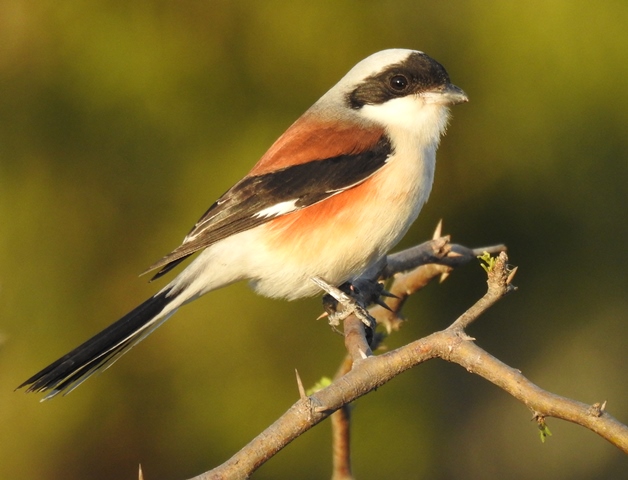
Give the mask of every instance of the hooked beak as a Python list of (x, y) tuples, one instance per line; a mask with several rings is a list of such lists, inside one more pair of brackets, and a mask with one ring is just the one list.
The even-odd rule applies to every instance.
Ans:
[(438, 88), (425, 93), (424, 95), (427, 101), (430, 103), (445, 105), (453, 105), (468, 102), (468, 98), (465, 92), (460, 88), (450, 83), (448, 83)]

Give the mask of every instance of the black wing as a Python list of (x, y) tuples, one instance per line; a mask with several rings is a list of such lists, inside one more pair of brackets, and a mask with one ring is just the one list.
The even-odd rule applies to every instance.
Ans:
[(310, 206), (360, 184), (384, 166), (393, 152), (389, 138), (384, 134), (373, 148), (360, 153), (337, 156), (288, 167), (269, 173), (245, 178), (234, 186), (209, 208), (186, 237), (181, 246), (149, 267), (143, 274), (155, 269), (161, 268), (153, 279), (159, 278), (173, 268), (190, 255), (224, 238), (258, 226), (278, 217)]

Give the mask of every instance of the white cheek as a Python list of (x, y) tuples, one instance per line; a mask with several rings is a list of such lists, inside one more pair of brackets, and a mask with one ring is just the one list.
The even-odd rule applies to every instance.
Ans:
[(389, 131), (405, 132), (424, 142), (438, 144), (439, 139), (446, 129), (449, 113), (449, 109), (445, 106), (432, 102), (420, 96), (410, 95), (405, 97), (393, 99), (379, 105), (364, 105), (361, 110), (361, 115), (387, 127)]

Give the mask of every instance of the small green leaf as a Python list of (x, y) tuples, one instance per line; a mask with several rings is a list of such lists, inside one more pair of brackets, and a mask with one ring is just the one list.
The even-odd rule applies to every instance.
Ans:
[(546, 438), (550, 436), (552, 436), (552, 434), (548, 427), (543, 418), (540, 418), (536, 421), (538, 422), (538, 426), (540, 433), (540, 438), (542, 443), (545, 443)]
[(306, 393), (308, 396), (313, 394), (325, 388), (331, 384), (333, 380), (328, 377), (322, 377), (314, 386), (306, 391)]
[(490, 273), (493, 269), (495, 265), (496, 261), (496, 258), (491, 256), (488, 252), (484, 252), (483, 254), (477, 257), (480, 261), (480, 264), (482, 268), (487, 272), (485, 273)]

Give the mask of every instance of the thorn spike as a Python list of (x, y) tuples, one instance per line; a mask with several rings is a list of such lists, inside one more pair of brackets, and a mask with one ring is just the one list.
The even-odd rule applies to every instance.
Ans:
[(514, 267), (510, 272), (507, 278), (506, 283), (507, 285), (511, 284), (512, 280), (516, 274), (518, 267)]
[(401, 298), (396, 295), (386, 290), (382, 289), (380, 293), (380, 297), (381, 296), (398, 299)]
[(443, 220), (441, 219), (440, 219), (434, 231), (432, 239), (434, 240), (441, 237), (442, 235)]
[(393, 310), (380, 298), (376, 299), (373, 302), (385, 309), (391, 312), (393, 312)]
[(297, 369), (295, 369), (297, 384), (300, 397), (301, 400), (307, 400), (308, 398), (307, 394), (306, 393), (301, 379)]

